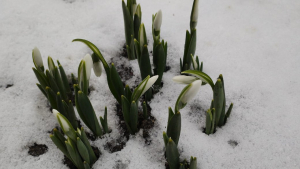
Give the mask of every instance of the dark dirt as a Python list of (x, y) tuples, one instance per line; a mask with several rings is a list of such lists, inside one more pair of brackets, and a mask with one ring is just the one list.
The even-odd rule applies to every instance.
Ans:
[(47, 152), (48, 151), (48, 147), (46, 145), (42, 144), (33, 143), (35, 144), (29, 147), (28, 155), (29, 154), (35, 157), (39, 156)]
[(118, 73), (123, 82), (128, 80), (132, 78), (134, 74), (133, 75), (133, 71), (131, 67), (126, 66), (123, 64), (119, 66), (117, 65), (115, 65)]
[[(65, 156), (64, 155), (63, 164), (67, 166), (69, 167), (67, 168), (73, 169), (77, 169), (77, 168), (72, 162), (72, 161)], [(97, 160), (98, 160), (101, 154), (100, 150), (96, 147), (91, 146), (97, 158)]]
[(128, 58), (126, 46), (126, 43), (125, 43), (122, 48), (120, 55), (120, 57), (123, 57)]
[(231, 147), (235, 148), (238, 144), (238, 142), (234, 140), (229, 140), (228, 143)]
[[(116, 105), (116, 109), (117, 115), (119, 118), (119, 128), (121, 135), (121, 137), (115, 140), (113, 140), (109, 142), (108, 141), (104, 147), (104, 148), (108, 150), (112, 153), (115, 152), (120, 151), (126, 146), (126, 142), (129, 140), (129, 136), (130, 134), (128, 130), (127, 129), (124, 119), (121, 106), (117, 103)], [(150, 138), (150, 133), (149, 135), (150, 130), (154, 127), (154, 124), (156, 120), (151, 114), (151, 109), (149, 105), (147, 105), (148, 113), (148, 118), (146, 119), (144, 119), (143, 115), (142, 110), (139, 111), (138, 118), (138, 130), (143, 129), (143, 137), (145, 140), (145, 144), (150, 145), (152, 140)]]
[(13, 86), (13, 84), (8, 84), (7, 83), (6, 88), (9, 88)]
[(171, 67), (166, 65), (164, 73), (165, 72), (166, 72), (170, 70), (171, 68)]

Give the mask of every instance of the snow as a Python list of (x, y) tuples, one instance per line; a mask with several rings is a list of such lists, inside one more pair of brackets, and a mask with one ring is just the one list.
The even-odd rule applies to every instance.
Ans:
[[(197, 46), (196, 53), (204, 64), (204, 71), (215, 80), (221, 72), (224, 76), (227, 104), (234, 103), (233, 111), (225, 126), (217, 129), (216, 133), (208, 136), (202, 132), (205, 122), (205, 112), (209, 107), (213, 92), (208, 85), (201, 88), (197, 96), (182, 111), (182, 129), (179, 144), (181, 159), (197, 156), (198, 168), (207, 169), (229, 168), (233, 169), (244, 168), (300, 168), (299, 152), (300, 148), (300, 103), (299, 89), (300, 39), (300, 2), (295, 0), (284, 1), (273, 0), (240, 1), (236, 0), (210, 1), (200, 0), (197, 30)], [(34, 65), (32, 61), (32, 49), (36, 46), (41, 52), (45, 67), (48, 56), (60, 61), (68, 75), (74, 73), (77, 77), (77, 66), (86, 53), (92, 53), (84, 44), (70, 42), (76, 38), (84, 38), (96, 44), (108, 62), (113, 58), (115, 65), (124, 64), (133, 66), (134, 76), (126, 82), (131, 86), (136, 85), (135, 81), (140, 82), (139, 68), (136, 60), (130, 61), (118, 58), (125, 40), (121, 1), (77, 0), (20, 0), (10, 1), (0, 0), (0, 106), (2, 110), (0, 114), (0, 168), (67, 168), (62, 162), (63, 155), (55, 146), (49, 137), (49, 131), (58, 125), (50, 111), (46, 99), (36, 86), (37, 80), (31, 69)], [(114, 112), (116, 102), (107, 86), (105, 73), (99, 78), (92, 74), (90, 83), (93, 89), (89, 97), (98, 116), (103, 115), (105, 106), (108, 106), (108, 124), (113, 130), (111, 134), (91, 143), (103, 153), (93, 168), (164, 168), (165, 158), (164, 159), (162, 132), (166, 130), (168, 106), (173, 108), (177, 98), (184, 85), (173, 83), (172, 78), (179, 74), (179, 58), (183, 56), (185, 32), (189, 27), (189, 23), (192, 0), (180, 1), (162, 0), (138, 0), (142, 9), (142, 20), (145, 24), (150, 49), (152, 49), (151, 26), (152, 15), (161, 8), (163, 14), (161, 35), (168, 43), (168, 58), (167, 63), (172, 69), (163, 75), (164, 86), (151, 102), (152, 113), (156, 120), (155, 126), (150, 132), (152, 141), (150, 145), (145, 145), (141, 130), (136, 136), (131, 136), (123, 151), (112, 153), (104, 149), (105, 143), (120, 136), (117, 126), (117, 118)], [(28, 147), (35, 143), (48, 145), (48, 152), (38, 157), (28, 155)], [(236, 141), (238, 145), (229, 144), (230, 141)], [(9, 83), (12, 87), (6, 88)]]

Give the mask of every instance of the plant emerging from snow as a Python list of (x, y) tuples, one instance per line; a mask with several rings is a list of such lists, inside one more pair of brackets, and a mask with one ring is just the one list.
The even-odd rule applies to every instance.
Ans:
[(58, 131), (57, 129), (53, 129), (53, 134), (49, 135), (54, 144), (63, 152), (66, 157), (70, 159), (75, 166), (79, 169), (90, 169), (91, 166), (96, 162), (97, 158), (88, 140), (85, 132), (83, 128), (75, 130), (67, 118), (57, 111), (57, 110), (53, 109), (53, 113), (57, 120), (63, 132), (67, 137), (66, 139), (63, 134)]
[[(230, 115), (231, 111), (233, 107), (233, 103), (232, 102), (229, 108), (226, 113), (225, 110), (226, 104), (225, 91), (224, 80), (222, 75), (219, 75), (219, 76), (215, 84), (214, 84), (212, 80), (208, 75), (203, 72), (196, 70), (187, 70), (180, 73), (184, 74), (193, 75), (191, 76), (175, 76), (173, 79), (175, 82), (183, 84), (189, 84), (186, 88), (191, 84), (195, 83), (196, 81), (201, 80), (205, 83), (203, 84), (208, 84), (211, 86), (213, 93), (213, 99), (211, 103), (210, 109), (206, 112), (206, 128), (205, 133), (209, 135), (210, 134), (215, 132), (217, 126), (221, 127), (221, 126), (225, 125), (227, 119)], [(179, 102), (178, 106), (181, 107), (181, 104)], [(182, 105), (185, 106), (184, 103)], [(201, 86), (200, 84), (199, 87)]]
[(163, 74), (166, 68), (167, 52), (167, 42), (166, 42), (162, 39), (161, 41), (160, 38), (160, 30), (162, 22), (162, 11), (160, 10), (154, 15), (152, 15), (152, 26), (153, 44), (153, 57), (154, 73), (155, 75), (159, 75), (159, 77), (156, 83), (156, 85), (160, 86), (162, 80)]
[[(147, 77), (134, 89), (133, 94), (127, 85), (125, 88), (124, 96), (123, 94), (122, 97), (122, 110), (126, 126), (127, 126), (127, 128), (131, 134), (135, 134), (138, 130), (137, 126), (138, 122), (138, 106), (139, 98), (154, 84), (158, 77), (157, 75), (150, 78), (150, 76)], [(147, 110), (145, 104), (144, 102), (143, 107), (144, 117), (146, 117), (148, 116), (144, 113), (148, 111)]]
[[(196, 95), (199, 90), (201, 85), (202, 85), (202, 81), (198, 79), (193, 81), (189, 80), (191, 83), (186, 86), (181, 92), (176, 102), (175, 107), (175, 112), (169, 107), (168, 115), (167, 132), (163, 132), (164, 144), (165, 142), (166, 156), (167, 160), (171, 169), (179, 169), (179, 167), (185, 169), (185, 165), (181, 164), (179, 161), (179, 154), (177, 146), (179, 141), (181, 130), (181, 116), (180, 109), (184, 108), (189, 101)], [(197, 165), (196, 158), (191, 157), (190, 165), (190, 169), (196, 169)]]
[(183, 60), (180, 59), (180, 70), (183, 71), (188, 70), (190, 69), (191, 61), (192, 60), (191, 55), (194, 55), (196, 48), (196, 28), (198, 17), (198, 6), (199, 0), (194, 0), (190, 18), (190, 33), (187, 29), (186, 34), (186, 36), (184, 50)]
[(139, 4), (137, 6), (136, 1), (137, 0), (127, 0), (127, 6), (124, 1), (125, 0), (122, 0), (122, 5), (124, 21), (125, 35), (126, 40), (126, 44), (127, 54), (129, 59), (132, 60), (136, 59), (135, 52), (135, 48), (134, 39), (138, 39), (138, 34), (141, 22), (142, 15), (141, 8)]
[(57, 59), (58, 67), (57, 67), (50, 56), (48, 58), (48, 66), (49, 70), (44, 70), (44, 67), (42, 59), (41, 54), (38, 48), (34, 48), (32, 52), (32, 56), (35, 67), (33, 70), (39, 82), (38, 87), (48, 100), (52, 108), (60, 111), (70, 122), (75, 129), (78, 126), (77, 121), (71, 100), (71, 89), (69, 85), (67, 77), (63, 68)]
[[(153, 46), (153, 57), (154, 73), (152, 73), (152, 70), (149, 56), (148, 45), (148, 40), (146, 34), (145, 27), (143, 23), (140, 26), (138, 33), (138, 38), (134, 39), (137, 61), (138, 59), (138, 63), (140, 70), (142, 79), (146, 78), (149, 74), (150, 76), (154, 75), (158, 75), (158, 78), (156, 82), (155, 81), (155, 86), (160, 87), (161, 87), (161, 83), (163, 74), (165, 70), (166, 65), (167, 49), (167, 43), (163, 41), (165, 40), (160, 41), (160, 29), (162, 21), (162, 14), (161, 9), (159, 12), (154, 15), (153, 14), (152, 32), (154, 41)], [(148, 90), (145, 94), (146, 100), (149, 101), (151, 100), (153, 96), (153, 92), (152, 90)]]
[[(108, 86), (109, 86), (111, 92), (114, 96), (120, 105), (121, 105), (124, 118), (127, 128), (131, 134), (135, 134), (137, 132), (138, 108), (138, 99), (146, 92), (150, 89), (155, 82), (157, 80), (158, 76), (154, 76), (150, 78), (149, 74), (138, 86), (132, 93), (128, 85), (126, 85), (124, 89), (124, 87), (120, 77), (113, 63), (110, 68), (102, 55), (99, 49), (92, 43), (86, 40), (82, 39), (76, 39), (72, 41), (77, 41), (85, 43), (94, 53), (92, 54), (96, 57), (101, 61), (103, 65), (107, 75)], [(146, 118), (147, 115), (147, 110), (144, 102), (143, 105), (143, 113)]]

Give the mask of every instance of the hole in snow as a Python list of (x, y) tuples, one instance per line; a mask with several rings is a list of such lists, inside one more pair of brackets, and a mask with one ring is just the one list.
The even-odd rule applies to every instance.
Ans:
[(170, 66), (166, 65), (164, 72), (166, 72), (170, 70), (172, 68)]
[(42, 144), (33, 143), (35, 144), (29, 147), (28, 155), (29, 154), (35, 157), (39, 156), (47, 152), (48, 151), (48, 147), (46, 145)]
[(6, 88), (9, 88), (13, 86), (13, 84), (8, 84), (7, 83)]
[(234, 148), (238, 145), (238, 142), (234, 140), (230, 140), (229, 139), (228, 144)]

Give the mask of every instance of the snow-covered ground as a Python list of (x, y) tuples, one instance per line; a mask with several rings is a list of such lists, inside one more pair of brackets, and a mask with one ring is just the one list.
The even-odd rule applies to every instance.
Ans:
[[(227, 104), (234, 102), (234, 108), (226, 125), (210, 136), (201, 132), (205, 124), (205, 110), (209, 108), (213, 93), (208, 85), (201, 88), (195, 99), (182, 110), (182, 128), (179, 146), (182, 159), (196, 156), (198, 160), (198, 168), (211, 169), (268, 168), (272, 169), (293, 168), (300, 168), (299, 154), (300, 150), (300, 86), (300, 2), (295, 0), (254, 0), (250, 1), (230, 0), (200, 0), (197, 30), (197, 48), (196, 53), (204, 63), (204, 71), (215, 80), (222, 72), (225, 82)], [(99, 0), (0, 0), (0, 145), (0, 168), (29, 168), (33, 169), (48, 168), (67, 168), (62, 162), (63, 155), (50, 140), (48, 131), (58, 125), (47, 106), (47, 101), (35, 84), (37, 80), (31, 69), (33, 65), (31, 55), (32, 49), (36, 46), (40, 49), (45, 65), (47, 56), (60, 60), (67, 74), (76, 73), (78, 64), (85, 54), (91, 52), (84, 44), (70, 42), (76, 38), (85, 38), (96, 44), (108, 61), (113, 57), (116, 65), (123, 63), (118, 59), (125, 41), (121, 0), (100, 1)], [(169, 43), (167, 64), (172, 67), (163, 77), (164, 85), (160, 94), (156, 94), (151, 103), (152, 113), (157, 120), (155, 126), (151, 131), (152, 144), (145, 145), (141, 132), (131, 137), (122, 151), (110, 153), (103, 147), (107, 141), (118, 138), (117, 119), (114, 111), (115, 101), (107, 86), (105, 72), (99, 79), (92, 75), (90, 83), (94, 89), (91, 93), (90, 97), (98, 117), (104, 113), (104, 105), (108, 107), (108, 120), (113, 132), (102, 139), (98, 139), (91, 143), (102, 151), (102, 155), (94, 165), (94, 169), (141, 169), (164, 169), (165, 161), (163, 150), (162, 132), (166, 130), (168, 106), (174, 107), (177, 97), (184, 86), (173, 82), (172, 77), (179, 74), (179, 58), (183, 56), (185, 32), (189, 27), (189, 22), (192, 0), (137, 0), (142, 6), (142, 20), (145, 24), (148, 38), (152, 45), (151, 30), (152, 15), (160, 9), (164, 12), (161, 36)], [(48, 152), (38, 157), (28, 155), (28, 147), (35, 143), (48, 145)], [(139, 77), (139, 68), (136, 60), (130, 62), (123, 59), (134, 68), (134, 77), (126, 82), (131, 86), (135, 85), (134, 81)], [(6, 88), (9, 83), (12, 87)], [(237, 142), (236, 147), (233, 142)]]

